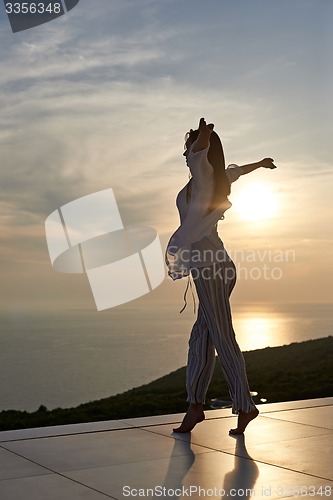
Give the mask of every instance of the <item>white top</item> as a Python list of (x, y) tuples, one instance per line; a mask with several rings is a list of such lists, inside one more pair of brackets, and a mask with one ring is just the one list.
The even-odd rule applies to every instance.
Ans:
[[(187, 185), (178, 193), (176, 202), (180, 217), (180, 226), (172, 235), (167, 245), (165, 256), (169, 276), (174, 280), (190, 275), (190, 268), (209, 266), (214, 262), (223, 260), (224, 252), (223, 242), (219, 237), (217, 231), (217, 224), (219, 219), (224, 218), (224, 213), (232, 204), (227, 200), (212, 212), (207, 213), (213, 194), (214, 184), (213, 167), (209, 162), (207, 156), (209, 147), (197, 152), (193, 152), (194, 142), (190, 148), (186, 158), (192, 177), (190, 181), (191, 185), (191, 197), (188, 204), (186, 199)], [(238, 179), (242, 172), (241, 167), (232, 163), (225, 171), (230, 184)]]

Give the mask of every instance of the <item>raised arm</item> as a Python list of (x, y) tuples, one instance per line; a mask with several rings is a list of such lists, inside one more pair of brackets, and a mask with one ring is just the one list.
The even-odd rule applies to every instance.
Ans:
[(199, 124), (199, 134), (197, 139), (193, 147), (193, 152), (197, 152), (201, 151), (205, 149), (209, 146), (210, 142), (210, 137), (212, 133), (214, 126), (214, 124), (208, 124), (207, 126), (205, 119), (201, 117)]
[(271, 158), (264, 158), (263, 160), (253, 163), (247, 164), (240, 166), (241, 170), (241, 175), (244, 175), (249, 173), (261, 167), (266, 168), (272, 169), (277, 168), (274, 164), (274, 160)]

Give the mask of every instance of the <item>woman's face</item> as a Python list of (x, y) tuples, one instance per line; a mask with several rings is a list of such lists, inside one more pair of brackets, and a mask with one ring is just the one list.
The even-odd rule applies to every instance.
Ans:
[(186, 157), (188, 153), (190, 147), (193, 143), (195, 140), (196, 139), (192, 138), (189, 137), (186, 142), (185, 144), (185, 148), (186, 148), (183, 154), (183, 156), (185, 156)]

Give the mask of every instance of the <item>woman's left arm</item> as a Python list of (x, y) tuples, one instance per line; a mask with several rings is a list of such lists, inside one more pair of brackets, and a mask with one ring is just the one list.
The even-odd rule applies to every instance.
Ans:
[(261, 167), (266, 168), (272, 169), (277, 168), (274, 164), (274, 160), (271, 158), (264, 158), (264, 159), (258, 162), (248, 164), (240, 166), (241, 171), (241, 175), (244, 175), (249, 173)]
[(199, 124), (199, 135), (192, 148), (193, 152), (198, 152), (203, 150), (207, 148), (210, 144), (210, 137), (212, 133), (214, 126), (214, 124), (207, 124), (204, 118), (201, 118)]

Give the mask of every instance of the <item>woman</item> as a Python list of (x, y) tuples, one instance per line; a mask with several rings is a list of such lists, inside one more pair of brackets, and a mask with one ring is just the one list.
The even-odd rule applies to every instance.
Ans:
[(250, 421), (257, 417), (259, 413), (251, 397), (246, 374), (244, 359), (236, 340), (232, 322), (229, 298), (236, 281), (236, 270), (234, 264), (225, 250), (222, 242), (217, 233), (217, 222), (224, 217), (224, 212), (232, 206), (228, 199), (230, 192), (230, 185), (242, 175), (249, 173), (260, 167), (272, 169), (276, 168), (271, 158), (266, 158), (256, 163), (241, 166), (231, 165), (225, 170), (223, 148), (218, 135), (213, 130), (214, 124), (207, 124), (202, 117), (198, 129), (187, 133), (185, 157), (192, 177), (188, 183), (177, 195), (177, 203), (181, 225), (171, 237), (166, 250), (166, 261), (169, 274), (173, 280), (192, 275), (199, 300), (199, 306), (197, 319), (193, 326), (189, 342), (189, 349), (186, 376), (187, 400), (190, 404), (182, 423), (174, 432), (190, 432), (196, 424), (204, 420), (203, 406), (208, 388), (214, 369), (216, 348), (221, 364), (223, 373), (227, 381), (232, 402), (232, 413), (238, 414), (237, 428), (229, 430), (230, 434), (242, 434)]

